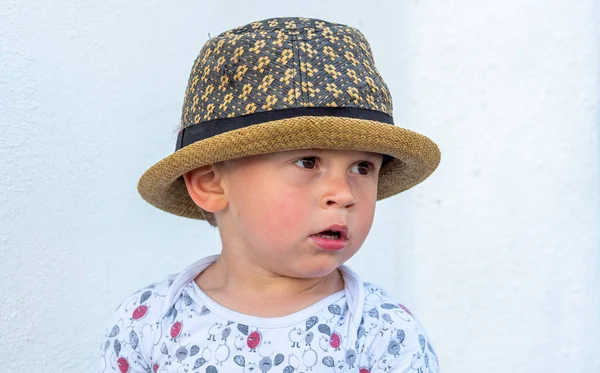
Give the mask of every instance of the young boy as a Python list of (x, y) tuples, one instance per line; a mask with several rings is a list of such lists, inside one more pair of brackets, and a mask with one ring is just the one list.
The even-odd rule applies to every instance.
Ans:
[(359, 250), (372, 225), (376, 201), (396, 194), (425, 180), (439, 164), (440, 152), (430, 139), (393, 125), (391, 95), (375, 67), (367, 39), (355, 28), (314, 19), (285, 18), (264, 20), (231, 30), (209, 40), (199, 53), (191, 72), (184, 100), (182, 122), (175, 153), (154, 165), (141, 178), (137, 188), (144, 199), (158, 208), (177, 215), (205, 220), (218, 228), (222, 241), (221, 254), (202, 259), (175, 275), (137, 291), (120, 305), (107, 327), (102, 344), (101, 372), (286, 372), (439, 372), (438, 359), (425, 331), (410, 311), (375, 285), (364, 282), (344, 263)]

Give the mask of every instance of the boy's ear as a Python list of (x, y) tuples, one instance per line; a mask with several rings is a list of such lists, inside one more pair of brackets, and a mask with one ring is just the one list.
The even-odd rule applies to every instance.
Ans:
[(188, 192), (193, 201), (204, 210), (210, 212), (214, 213), (223, 209), (227, 206), (227, 201), (225, 197), (224, 190), (221, 185), (221, 178), (219, 173), (213, 165), (207, 165), (188, 172), (183, 175)]

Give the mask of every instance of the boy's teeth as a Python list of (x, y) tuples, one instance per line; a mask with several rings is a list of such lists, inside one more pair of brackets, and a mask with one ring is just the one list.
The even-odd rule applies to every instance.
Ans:
[(330, 239), (337, 239), (338, 237), (338, 235), (322, 234), (316, 234), (316, 236), (317, 236)]

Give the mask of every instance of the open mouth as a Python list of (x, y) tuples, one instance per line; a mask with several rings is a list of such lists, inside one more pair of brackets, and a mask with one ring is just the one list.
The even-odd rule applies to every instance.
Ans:
[(311, 236), (312, 241), (319, 247), (324, 250), (329, 251), (338, 251), (343, 249), (348, 243), (348, 228), (344, 225), (335, 224), (322, 231)]
[(324, 230), (320, 232), (313, 235), (313, 236), (331, 240), (344, 240), (344, 241), (348, 240), (348, 229), (346, 225), (335, 224), (328, 227)]
[(322, 237), (328, 239), (340, 239), (343, 237), (342, 236), (341, 232), (337, 231), (328, 230), (317, 234), (315, 234), (315, 236)]

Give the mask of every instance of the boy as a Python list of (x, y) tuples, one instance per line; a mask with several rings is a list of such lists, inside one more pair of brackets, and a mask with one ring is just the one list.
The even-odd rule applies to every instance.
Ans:
[(439, 149), (429, 138), (392, 125), (392, 101), (387, 87), (377, 71), (366, 38), (355, 28), (314, 19), (285, 18), (264, 20), (231, 30), (209, 40), (199, 53), (191, 72), (184, 100), (182, 122), (175, 153), (154, 165), (141, 177), (138, 189), (143, 198), (154, 206), (177, 215), (205, 220), (218, 228), (222, 241), (221, 254), (202, 259), (179, 273), (136, 292), (121, 304), (108, 326), (102, 344), (101, 371), (140, 372), (383, 372), (439, 372), (437, 357), (421, 325), (407, 309), (376, 286), (364, 282), (343, 264), (359, 250), (371, 227), (376, 202), (418, 184), (433, 172), (439, 161)]

